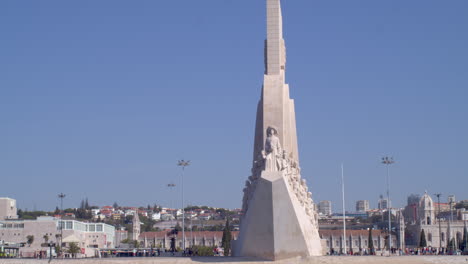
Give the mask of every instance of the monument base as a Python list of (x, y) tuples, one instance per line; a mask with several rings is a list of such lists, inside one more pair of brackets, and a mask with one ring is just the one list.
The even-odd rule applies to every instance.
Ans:
[(252, 257), (270, 260), (278, 260), (301, 256), (301, 257), (318, 256), (322, 255), (322, 248), (317, 226), (313, 223), (287, 182), (283, 172), (279, 171), (263, 171), (260, 177), (257, 181), (254, 194), (248, 203), (248, 209), (242, 219), (238, 239), (233, 244), (234, 256)]

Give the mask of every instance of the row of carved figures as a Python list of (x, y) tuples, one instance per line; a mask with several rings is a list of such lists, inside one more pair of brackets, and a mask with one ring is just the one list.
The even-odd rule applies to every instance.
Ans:
[(249, 176), (245, 184), (242, 208), (245, 215), (248, 209), (248, 204), (256, 188), (257, 181), (263, 171), (281, 171), (286, 178), (289, 185), (307, 214), (310, 218), (313, 224), (318, 224), (318, 220), (317, 211), (312, 199), (312, 195), (309, 191), (305, 179), (301, 179), (299, 166), (297, 161), (290, 156), (286, 150), (282, 149), (276, 128), (268, 127), (266, 131), (267, 137), (265, 141), (265, 147), (254, 162), (252, 169), (252, 176)]

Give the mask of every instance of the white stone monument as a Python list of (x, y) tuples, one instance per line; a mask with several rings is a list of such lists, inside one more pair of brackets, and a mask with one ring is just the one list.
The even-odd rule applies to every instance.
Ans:
[(318, 221), (315, 204), (313, 202), (305, 180), (301, 179), (300, 172), (297, 142), (294, 102), (289, 96), (289, 87), (285, 82), (285, 71), (286, 55), (284, 41), (282, 34), (282, 20), (280, 0), (267, 0), (267, 38), (265, 44), (265, 73), (261, 98), (258, 105), (256, 125), (252, 174), (246, 182), (243, 200), (243, 216), (241, 220), (240, 233), (233, 246), (235, 256), (254, 257), (271, 260), (276, 260), (300, 256), (306, 257), (322, 255), (322, 246), (318, 231)]

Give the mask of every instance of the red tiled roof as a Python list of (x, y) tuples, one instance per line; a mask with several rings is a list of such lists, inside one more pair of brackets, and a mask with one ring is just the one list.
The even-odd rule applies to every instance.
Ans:
[[(323, 230), (319, 230), (319, 234), (321, 237), (336, 236), (340, 236), (343, 234), (343, 230), (329, 230), (321, 229)], [(350, 235), (355, 236), (359, 236), (359, 235), (363, 236), (367, 236), (369, 235), (369, 231), (367, 230), (346, 230), (346, 235), (348, 236)], [(372, 230), (372, 235), (374, 236), (383, 235), (383, 234), (382, 230)]]
[[(194, 238), (199, 238), (203, 237), (210, 238), (216, 237), (220, 239), (222, 238), (223, 232), (224, 231), (195, 231), (191, 232), (186, 230), (185, 234), (186, 238), (190, 237), (192, 234)], [(146, 238), (147, 239), (162, 238), (166, 235), (168, 238), (170, 235), (170, 231), (159, 231), (155, 232), (144, 232), (140, 234), (139, 238), (142, 239)], [(233, 238), (237, 238), (239, 231), (231, 231), (232, 236)], [(178, 232), (177, 237), (181, 239), (182, 237), (182, 231)]]

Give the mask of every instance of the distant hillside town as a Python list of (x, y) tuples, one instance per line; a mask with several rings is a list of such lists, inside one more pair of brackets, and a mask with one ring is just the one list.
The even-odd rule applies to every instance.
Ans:
[[(70, 257), (92, 257), (110, 254), (125, 256), (147, 254), (163, 254), (160, 252), (183, 252), (183, 244), (190, 250), (197, 248), (209, 248), (208, 254), (225, 254), (226, 231), (232, 239), (237, 239), (242, 210), (236, 209), (217, 208), (206, 206), (188, 206), (183, 209), (151, 205), (137, 207), (114, 204), (102, 206), (91, 205), (87, 198), (83, 199), (77, 208), (56, 208), (53, 212), (17, 210), (16, 200), (11, 198), (0, 198), (0, 256), (43, 257), (57, 256)], [(403, 208), (389, 208), (389, 202), (381, 197), (376, 208), (370, 208), (368, 200), (356, 201), (356, 211), (333, 213), (331, 201), (321, 201), (315, 206), (319, 217), (320, 236), (326, 246), (325, 254), (371, 254), (387, 248), (390, 240), (395, 251), (407, 252), (420, 247), (436, 248), (440, 251), (455, 251), (466, 250), (466, 224), (468, 220), (468, 200), (456, 200), (454, 196), (449, 196), (447, 201), (436, 201), (427, 192), (421, 195), (415, 194), (408, 196), (407, 205)], [(346, 238), (343, 231), (344, 220), (346, 224)], [(390, 233), (388, 219), (390, 212), (391, 228)]]

